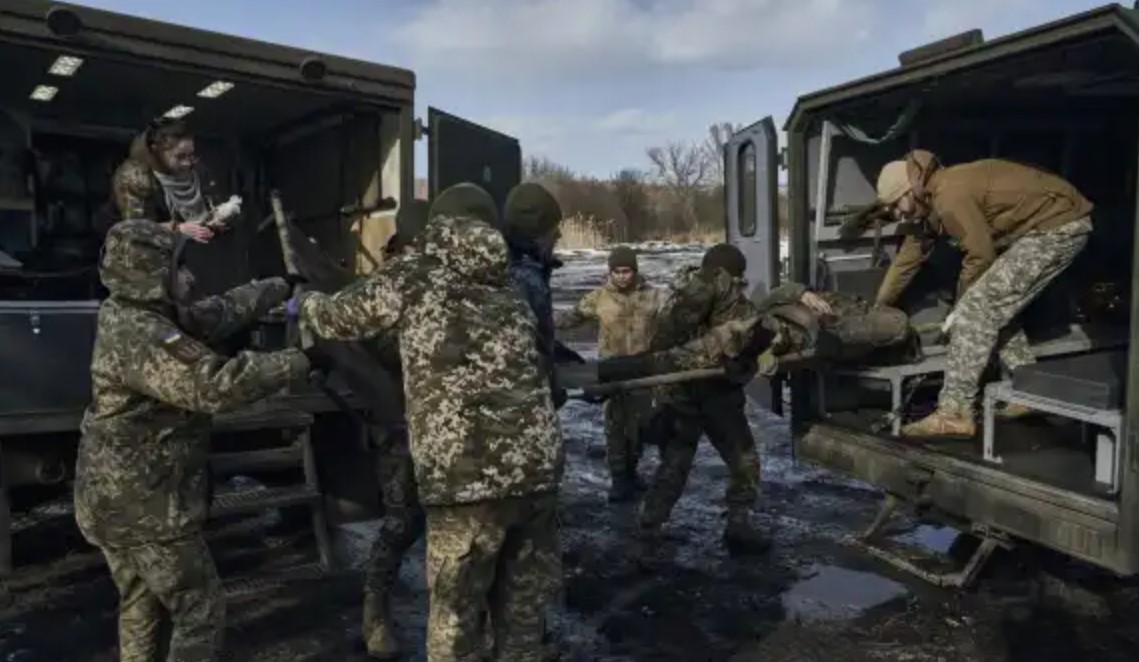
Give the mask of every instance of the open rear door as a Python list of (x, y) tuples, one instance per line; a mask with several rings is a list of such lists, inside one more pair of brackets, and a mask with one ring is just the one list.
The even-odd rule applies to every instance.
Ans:
[[(726, 237), (743, 252), (747, 260), (746, 276), (750, 287), (749, 295), (754, 302), (765, 296), (778, 285), (780, 271), (778, 207), (778, 139), (773, 118), (767, 117), (735, 133), (725, 145)], [(748, 388), (749, 395), (778, 415), (782, 413), (781, 389), (776, 381), (758, 377)]]
[(476, 184), (487, 190), (495, 200), (501, 213), (508, 193), (522, 179), (522, 159), (520, 145), (517, 139), (436, 109), (428, 107), (429, 198), (433, 200), (438, 193), (453, 185), (466, 182)]

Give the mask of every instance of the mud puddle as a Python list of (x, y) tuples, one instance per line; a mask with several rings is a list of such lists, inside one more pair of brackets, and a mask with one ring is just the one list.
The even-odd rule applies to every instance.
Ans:
[(788, 618), (800, 621), (833, 621), (853, 619), (870, 609), (909, 595), (909, 590), (901, 584), (876, 574), (828, 565), (814, 565), (809, 567), (805, 577), (784, 594), (782, 600)]

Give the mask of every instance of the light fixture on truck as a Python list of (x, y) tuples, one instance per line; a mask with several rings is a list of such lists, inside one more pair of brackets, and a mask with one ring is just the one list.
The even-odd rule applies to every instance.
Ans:
[(234, 87), (234, 84), (226, 81), (221, 81), (220, 80), (212, 83), (198, 93), (199, 97), (214, 99), (219, 97)]
[(49, 74), (57, 76), (68, 77), (73, 76), (82, 65), (84, 61), (82, 58), (72, 56), (60, 55), (53, 63), (49, 69)]
[(83, 22), (76, 12), (69, 8), (56, 6), (49, 9), (44, 17), (49, 30), (55, 36), (67, 38), (74, 37), (79, 34), (83, 27)]
[(183, 105), (179, 105), (172, 108), (165, 113), (164, 112), (164, 117), (176, 119), (186, 116), (193, 111), (193, 107)]
[(42, 102), (50, 102), (58, 92), (58, 88), (53, 86), (39, 85), (33, 91), (30, 96), (31, 99)]

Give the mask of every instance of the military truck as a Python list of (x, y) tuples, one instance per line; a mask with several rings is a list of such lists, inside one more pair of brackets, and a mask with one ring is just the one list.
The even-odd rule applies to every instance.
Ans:
[[(995, 548), (1022, 543), (1043, 546), (1125, 576), (1139, 570), (1139, 364), (1127, 359), (1139, 328), (1133, 324), (1139, 101), (1139, 11), (1114, 4), (992, 41), (975, 30), (900, 54), (898, 68), (799, 97), (785, 125), (786, 148), (778, 150), (775, 123), (769, 117), (735, 134), (726, 149), (729, 238), (748, 255), (750, 279), (759, 295), (778, 282), (776, 194), (780, 166), (787, 170), (791, 279), (872, 299), (906, 227), (886, 221), (852, 237), (841, 230), (850, 213), (874, 202), (879, 168), (915, 148), (931, 150), (947, 165), (996, 156), (1031, 164), (1064, 176), (1095, 203), (1094, 234), (1082, 255), (1021, 317), (1040, 363), (1008, 376), (992, 370), (983, 392), (980, 438), (964, 442), (919, 443), (898, 438), (899, 425), (930, 412), (944, 369), (946, 348), (935, 330), (948, 313), (961, 256), (951, 245), (939, 245), (902, 302), (916, 327), (933, 328), (923, 336), (923, 357), (916, 362), (796, 371), (785, 378), (790, 388), (790, 416), (797, 458), (870, 483), (886, 493), (883, 510), (863, 538), (875, 553), (943, 585), (970, 581)], [(906, 505), (981, 540), (965, 568), (932, 574), (887, 545), (882, 533), (896, 507)], [(1047, 417), (1010, 421), (994, 420), (993, 409), (1009, 402), (1026, 404)]]
[[(500, 203), (522, 174), (519, 141), (429, 107), (426, 123), (415, 118), (415, 77), (412, 71), (42, 0), (6, 0), (0, 7), (0, 62), (5, 73), (0, 99), (0, 361), (5, 378), (0, 394), (0, 577), (12, 572), (12, 502), (38, 485), (64, 490), (71, 476), (80, 420), (90, 394), (89, 362), (100, 290), (96, 266), (109, 212), (111, 175), (134, 137), (156, 116), (184, 117), (196, 135), (199, 155), (224, 191), (243, 197), (243, 219), (207, 245), (191, 245), (187, 257), (205, 296), (255, 278), (284, 274), (285, 267), (269, 194), (278, 190), (298, 252), (310, 272), (343, 282), (378, 266), (400, 203), (415, 195), (415, 141), (427, 137), (429, 195), (460, 181), (480, 182)], [(378, 507), (369, 415), (398, 405), (334, 382), (330, 391), (290, 393), (249, 411), (217, 419), (216, 474), (266, 475), (267, 489), (217, 494), (213, 513), (220, 517), (282, 506), (311, 506), (323, 563), (328, 563), (327, 515), (350, 519), (376, 516)], [(281, 321), (269, 320), (241, 343), (280, 344)], [(358, 376), (383, 372), (365, 356), (353, 365)], [(349, 404), (354, 416), (339, 410), (332, 397)]]

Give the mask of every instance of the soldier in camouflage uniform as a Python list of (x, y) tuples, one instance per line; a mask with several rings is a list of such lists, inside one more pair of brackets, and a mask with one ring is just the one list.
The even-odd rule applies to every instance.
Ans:
[[(179, 316), (174, 309), (187, 289), (188, 279), (175, 277), (175, 257), (179, 234), (149, 220), (128, 220), (115, 225), (106, 238), (99, 276), (111, 295), (100, 307), (91, 368), (93, 393), (82, 423), (74, 492), (76, 520), (85, 538), (102, 550), (120, 594), (119, 643), (123, 662), (153, 662), (165, 646), (169, 659), (184, 662), (217, 660), (224, 626), (224, 605), (220, 581), (201, 533), (207, 514), (207, 469), (210, 416), (269, 396), (308, 376), (310, 361), (297, 349), (270, 353), (241, 352), (231, 359), (213, 353), (200, 339), (217, 339), (251, 322), (288, 296), (289, 285), (281, 279), (256, 282), (186, 308)], [(169, 642), (160, 641), (160, 630), (166, 615), (173, 622)]]
[[(612, 249), (608, 259), (609, 276), (604, 284), (586, 295), (571, 309), (558, 314), (555, 319), (557, 329), (569, 329), (588, 321), (596, 321), (598, 325), (598, 354), (601, 359), (638, 354), (647, 350), (657, 312), (663, 302), (663, 292), (647, 283), (638, 273), (636, 253), (630, 248), (622, 246)], [(610, 501), (617, 502), (630, 500), (640, 483), (637, 468), (641, 453), (639, 430), (642, 410), (646, 407), (645, 396), (639, 392), (614, 395), (605, 402), (605, 424), (608, 460), (611, 477)]]
[[(365, 580), (362, 630), (367, 651), (371, 657), (378, 659), (394, 659), (401, 654), (401, 646), (391, 612), (390, 596), (406, 553), (425, 532), (426, 517), (418, 496), (413, 463), (406, 431), (392, 434), (377, 433), (374, 438), (381, 439), (377, 455), (378, 470), (384, 514), (383, 523), (372, 547)], [(425, 201), (415, 200), (402, 206), (397, 217), (397, 232), (389, 243), (389, 251), (385, 258), (385, 268), (394, 272), (408, 271), (417, 268), (416, 243), (426, 223), (428, 211)], [(394, 330), (379, 334), (377, 341), (382, 364), (402, 383), (402, 372), (398, 334)]]
[(399, 333), (412, 455), (420, 499), (427, 512), (427, 573), (430, 596), (427, 651), (430, 662), (479, 660), (484, 649), (483, 614), (490, 609), (496, 660), (536, 660), (542, 655), (544, 610), (560, 585), (560, 556), (557, 539), (557, 494), (565, 466), (562, 439), (543, 364), (534, 340), (538, 330), (533, 314), (511, 287), (506, 244), (497, 228), (494, 200), (478, 187), (466, 183), (443, 192), (433, 205), (423, 241), (423, 255), (414, 269), (382, 269), (335, 295), (306, 294), (300, 302), (300, 321), (320, 337), (345, 340), (366, 338), (393, 328)]
[(514, 187), (508, 195), (505, 205), (503, 224), (503, 233), (509, 249), (511, 278), (515, 287), (530, 307), (537, 321), (539, 347), (556, 406), (559, 410), (566, 402), (566, 392), (558, 385), (555, 369), (555, 329), (550, 281), (553, 271), (563, 265), (554, 254), (554, 248), (560, 238), (561, 208), (552, 194), (542, 184), (527, 182)]
[[(683, 490), (702, 434), (706, 434), (729, 468), (730, 482), (727, 490), (728, 516), (724, 537), (730, 548), (742, 551), (765, 551), (770, 544), (750, 519), (758, 495), (759, 463), (754, 439), (744, 411), (746, 399), (743, 387), (755, 373), (750, 375), (740, 375), (738, 379), (717, 379), (660, 388), (654, 395), (657, 408), (651, 428), (661, 447), (661, 463), (642, 503), (639, 518), (639, 536), (645, 548), (654, 548), (662, 527)], [(650, 346), (654, 352), (670, 349), (702, 335), (709, 329), (727, 322), (754, 316), (757, 308), (744, 295), (746, 260), (737, 248), (726, 243), (709, 248), (699, 267), (689, 267), (679, 273), (672, 284), (672, 290), (659, 316)]]
[[(901, 220), (921, 221), (925, 234), (906, 237), (879, 288), (877, 302), (889, 305), (899, 297), (928, 256), (933, 239), (945, 235), (958, 244), (964, 255), (956, 302), (950, 321), (950, 340), (946, 370), (936, 412), (902, 429), (902, 436), (931, 438), (972, 437), (976, 432), (974, 406), (981, 377), (995, 350), (1009, 372), (1035, 361), (1026, 335), (1010, 324), (1084, 249), (1092, 229), (1090, 214), (1094, 206), (1069, 183), (1055, 175), (1021, 164), (994, 158), (943, 168), (932, 153), (918, 150), (884, 167), (877, 184), (879, 202)], [(1022, 406), (1005, 410), (1008, 417), (1028, 413)]]

